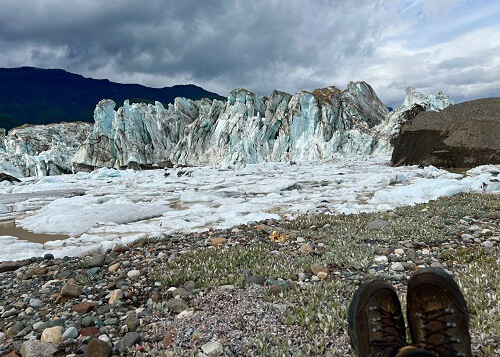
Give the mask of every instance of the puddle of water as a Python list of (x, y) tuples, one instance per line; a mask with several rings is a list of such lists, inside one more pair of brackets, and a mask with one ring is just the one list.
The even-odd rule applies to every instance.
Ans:
[(54, 234), (38, 234), (24, 229), (15, 225), (15, 221), (8, 221), (6, 222), (0, 222), (0, 235), (4, 235), (16, 237), (23, 240), (36, 243), (45, 243), (49, 241), (58, 240), (64, 240), (70, 237), (66, 235)]

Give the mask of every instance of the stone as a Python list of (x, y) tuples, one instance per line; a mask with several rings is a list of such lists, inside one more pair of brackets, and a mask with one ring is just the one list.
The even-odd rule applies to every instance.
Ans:
[(223, 352), (223, 348), (221, 342), (217, 341), (214, 341), (206, 343), (205, 344), (201, 346), (203, 353), (209, 356), (212, 356), (220, 354)]
[(403, 265), (401, 264), (403, 263), (397, 262), (393, 262), (390, 267), (391, 270), (398, 271), (403, 271), (405, 270)]
[(226, 244), (228, 240), (225, 238), (219, 237), (215, 237), (217, 238), (212, 238), (211, 242), (212, 246), (217, 247), (217, 246)]
[(141, 274), (140, 271), (136, 270), (132, 270), (127, 273), (128, 278), (132, 281), (138, 281)]
[(108, 326), (117, 325), (119, 321), (119, 319), (114, 317), (113, 318), (109, 318), (103, 321), (104, 325)]
[(486, 248), (493, 248), (493, 243), (490, 241), (485, 241), (481, 243), (481, 247), (482, 246)]
[(68, 328), (64, 332), (62, 336), (62, 340), (64, 341), (68, 339), (75, 339), (77, 338), (79, 334), (77, 329), (73, 326), (72, 326)]
[(39, 299), (35, 299), (31, 298), (29, 302), (29, 305), (34, 308), (40, 308), (44, 306), (43, 302)]
[(492, 230), (488, 229), (487, 230), (486, 228), (481, 230), (480, 235), (486, 237), (492, 236), (493, 234)]
[(301, 253), (306, 254), (312, 253), (314, 250), (311, 245), (307, 244), (308, 243), (304, 243), (300, 246), (299, 250)]
[(500, 98), (484, 98), (465, 102), (450, 106), (438, 112), (430, 111), (422, 111), (411, 121), (411, 125), (404, 125), (399, 136), (395, 142), (391, 161), (395, 166), (412, 165), (444, 167), (474, 167), (482, 165), (500, 164), (500, 113), (498, 109), (500, 105)]
[(8, 337), (13, 338), (22, 331), (25, 327), (24, 323), (20, 322), (17, 322), (17, 323), (8, 329), (7, 329), (6, 333)]
[(195, 315), (194, 314), (194, 309), (190, 308), (183, 311), (176, 316), (177, 319), (181, 319)]
[(46, 267), (34, 267), (36, 268), (29, 269), (25, 274), (25, 278), (31, 278), (35, 276), (43, 275), (47, 274), (48, 270)]
[(111, 347), (106, 342), (96, 338), (93, 338), (88, 344), (86, 350), (85, 348), (84, 357), (107, 357), (111, 356)]
[(22, 266), (19, 262), (11, 261), (5, 261), (1, 263), (0, 264), (0, 273), (11, 271), (14, 271), (18, 269)]
[(255, 284), (263, 286), (265, 283), (267, 279), (265, 277), (259, 276), (249, 276), (244, 279), (243, 286), (245, 287), (252, 284)]
[(175, 298), (167, 301), (167, 308), (171, 311), (177, 314), (178, 314), (187, 309), (189, 307), (188, 306), (183, 300), (176, 298)]
[(370, 222), (366, 225), (366, 229), (373, 230), (381, 230), (388, 226), (390, 222), (382, 220), (377, 220), (375, 221)]
[(95, 267), (101, 267), (104, 265), (106, 257), (106, 255), (101, 253), (97, 253), (87, 259), (87, 264), (90, 268)]
[(180, 287), (172, 291), (172, 296), (174, 297), (187, 298), (191, 296), (191, 293), (184, 288)]
[(111, 272), (115, 272), (120, 268), (121, 264), (119, 261), (118, 263), (116, 263), (108, 267), (108, 271)]
[(42, 333), (40, 341), (44, 343), (49, 342), (51, 343), (58, 344), (62, 342), (62, 338), (63, 328), (60, 326), (56, 326), (54, 327), (46, 328)]
[(169, 331), (168, 331), (165, 335), (162, 342), (164, 348), (167, 349), (171, 347), (172, 346), (173, 338), (173, 333)]
[(93, 317), (91, 316), (85, 316), (82, 320), (82, 326), (86, 327), (90, 327), (95, 326), (95, 321)]
[(122, 299), (123, 297), (123, 293), (121, 289), (117, 289), (113, 291), (111, 296), (109, 300), (109, 303), (110, 305)]
[(57, 348), (54, 344), (50, 343), (44, 343), (39, 341), (33, 340), (28, 340), (22, 344), (20, 351), (22, 357), (51, 357), (57, 352)]
[(323, 280), (327, 278), (328, 274), (326, 272), (322, 271), (319, 272), (315, 275), (321, 280)]
[(381, 255), (377, 256), (374, 257), (374, 262), (377, 264), (383, 264), (388, 263), (388, 259), (387, 256)]
[(396, 254), (398, 256), (403, 256), (404, 254), (404, 250), (400, 248), (394, 250), (394, 254)]
[(136, 331), (137, 329), (140, 325), (140, 321), (136, 316), (132, 315), (129, 315), (126, 320), (126, 324), (128, 328), (129, 331)]
[(61, 296), (69, 298), (74, 298), (80, 296), (83, 292), (83, 287), (79, 285), (73, 283), (69, 283), (65, 285), (64, 285), (62, 289), (61, 290)]
[(311, 265), (310, 268), (312, 272), (314, 275), (318, 275), (318, 273), (322, 272), (328, 275), (329, 271), (330, 270), (326, 267), (315, 265)]
[(82, 302), (73, 306), (72, 310), (78, 313), (79, 314), (85, 314), (92, 311), (95, 307), (96, 306), (94, 303), (88, 302)]
[(141, 342), (142, 339), (140, 334), (136, 332), (128, 332), (125, 336), (118, 341), (115, 346), (119, 352), (124, 353), (130, 348)]
[(80, 335), (83, 336), (89, 336), (95, 338), (99, 337), (100, 333), (100, 330), (96, 327), (85, 327), (80, 330)]
[(4, 332), (0, 332), (0, 345), (3, 344), (3, 343), (6, 339), (6, 334)]

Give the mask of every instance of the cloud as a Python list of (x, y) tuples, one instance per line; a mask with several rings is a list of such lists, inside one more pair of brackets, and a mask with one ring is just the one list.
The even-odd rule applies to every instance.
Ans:
[[(357, 1), (321, 0), (312, 2), (275, 0), (263, 1), (224, 0), (199, 1), (151, 0), (144, 2), (129, 0), (67, 0), (63, 2), (54, 0), (3, 0), (0, 15), (0, 66), (12, 67), (26, 65), (64, 69), (91, 77), (129, 83), (133, 82), (158, 87), (184, 83), (194, 83), (225, 95), (233, 88), (244, 87), (266, 96), (275, 88), (291, 92), (331, 85), (345, 87), (350, 80), (364, 80), (371, 84), (384, 101), (393, 106), (399, 105), (404, 95), (404, 86), (413, 85), (426, 90), (444, 90), (461, 99), (493, 93), (498, 75), (498, 49), (480, 40), (485, 31), (498, 37), (498, 28), (493, 24), (481, 27), (481, 19), (487, 18), (495, 10), (480, 11), (478, 4), (486, 1), (449, 0), (437, 2), (433, 0), (361, 0)], [(457, 18), (442, 25), (442, 18)], [(473, 14), (474, 21), (468, 21), (467, 13)], [(462, 41), (472, 41), (465, 49)], [(431, 34), (440, 32), (436, 39)]]

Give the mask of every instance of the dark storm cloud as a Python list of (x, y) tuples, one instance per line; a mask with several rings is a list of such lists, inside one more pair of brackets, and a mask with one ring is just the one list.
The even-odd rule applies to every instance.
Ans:
[[(120, 72), (125, 78), (132, 73), (165, 77), (180, 76), (200, 83), (220, 81), (230, 87), (249, 86), (258, 91), (268, 91), (281, 86), (287, 89), (300, 84), (300, 75), (308, 76), (304, 81), (313, 84), (324, 84), (318, 64), (324, 65), (328, 76), (335, 75), (335, 67), (353, 55), (362, 56), (371, 51), (372, 21), (368, 15), (362, 22), (352, 23), (351, 18), (354, 10), (343, 1), (321, 1), (306, 3), (299, 1), (145, 1), (20, 1), (3, 1), (0, 16), (0, 42), (11, 54), (3, 64), (14, 66), (28, 64), (58, 67), (88, 73), (106, 66), (114, 80)], [(365, 16), (374, 11), (378, 5), (367, 1), (357, 9)]]
[[(498, 51), (491, 54), (489, 49), (465, 47), (463, 55), (450, 51), (445, 43), (434, 49), (432, 42), (427, 48), (415, 47), (414, 43), (428, 43), (432, 36), (423, 41), (418, 38), (419, 33), (428, 34), (441, 24), (439, 16), (457, 8), (464, 13), (470, 13), (459, 7), (463, 0), (446, 0), (437, 7), (435, 0), (359, 0), (355, 1), (335, 0), (300, 1), (296, 0), (206, 0), (150, 0), (146, 1), (124, 0), (1, 0), (0, 5), (0, 66), (13, 67), (27, 65), (64, 69), (95, 78), (106, 78), (119, 82), (134, 82), (157, 87), (185, 83), (194, 83), (225, 95), (233, 88), (245, 87), (265, 96), (275, 88), (291, 92), (331, 85), (344, 86), (351, 80), (365, 80), (373, 86), (382, 99), (391, 105), (398, 105), (404, 95), (404, 86), (411, 85), (430, 90), (441, 89), (461, 94), (465, 84), (474, 84), (475, 95), (492, 91), (492, 69), (498, 69)], [(476, 14), (475, 18), (492, 14), (490, 8)], [(423, 28), (424, 20), (431, 23), (428, 29)], [(447, 34), (456, 27), (450, 25)]]

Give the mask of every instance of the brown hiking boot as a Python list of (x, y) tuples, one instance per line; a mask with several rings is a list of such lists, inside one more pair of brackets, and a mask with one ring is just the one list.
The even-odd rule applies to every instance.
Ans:
[(466, 302), (458, 286), (451, 276), (442, 269), (434, 268), (423, 268), (415, 272), (409, 281), (407, 297), (407, 316), (411, 337), (414, 344), (433, 352), (439, 356), (472, 356), (469, 329), (469, 317)]
[(376, 279), (362, 284), (355, 293), (349, 309), (348, 320), (348, 327), (351, 340), (351, 344), (358, 357), (377, 356), (394, 356), (399, 349), (406, 345), (406, 334), (404, 321), (399, 300), (393, 286), (382, 280)]

